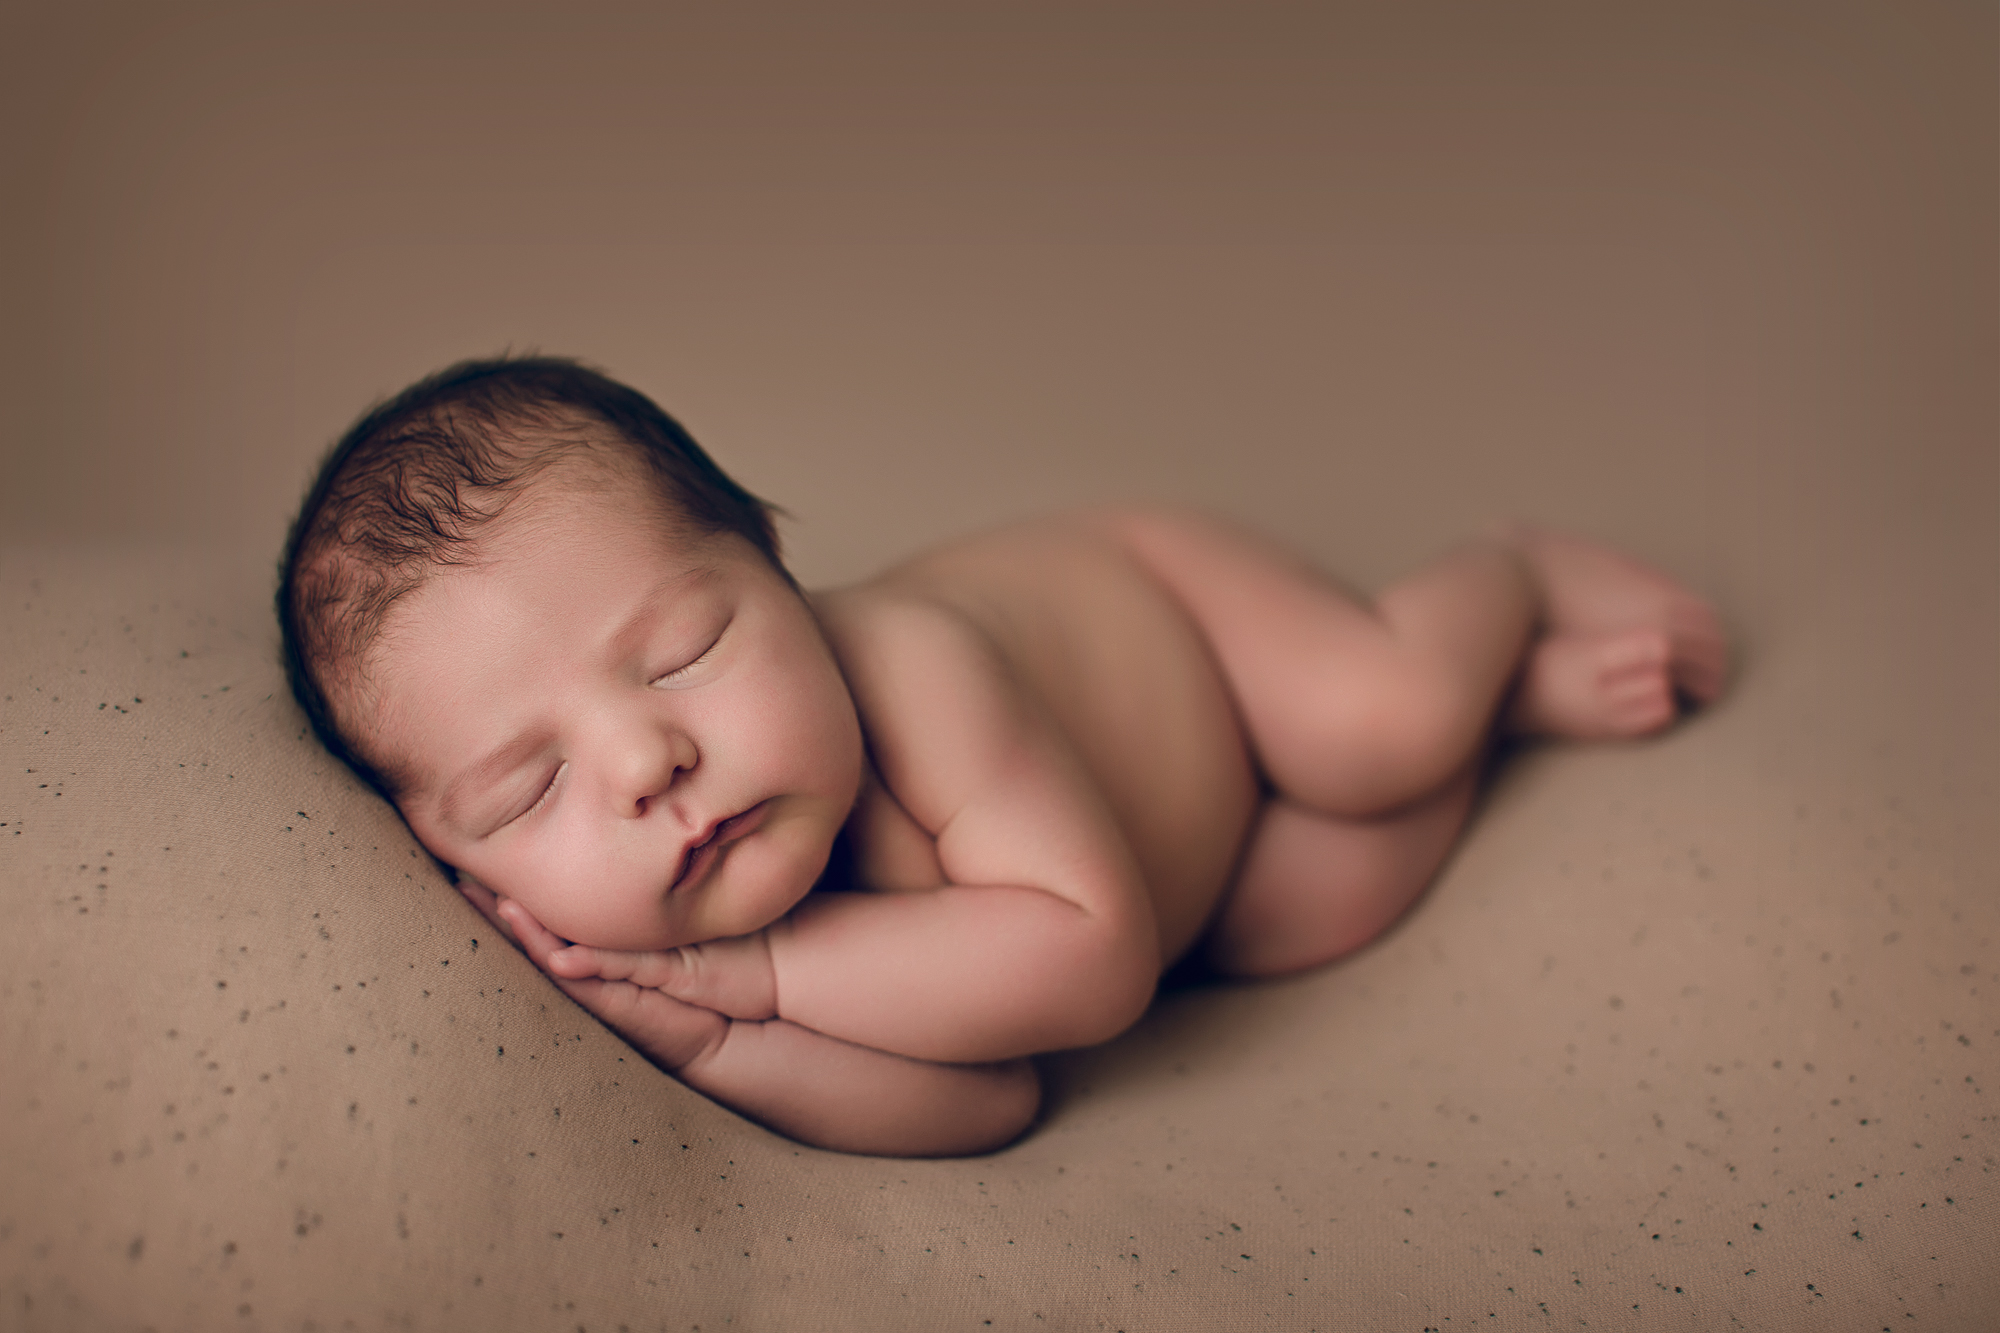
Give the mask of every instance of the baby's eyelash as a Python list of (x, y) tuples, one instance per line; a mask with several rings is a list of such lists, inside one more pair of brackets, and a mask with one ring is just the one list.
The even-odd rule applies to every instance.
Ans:
[(558, 767), (534, 804), (509, 821), (511, 823), (526, 819), (548, 804), (560, 778), (567, 766), (566, 762)]
[(720, 641), (719, 635), (717, 640), (709, 645), (699, 656), (680, 666), (655, 677), (652, 683), (656, 684), (662, 681), (668, 681), (683, 675), (710, 658), (714, 653)]

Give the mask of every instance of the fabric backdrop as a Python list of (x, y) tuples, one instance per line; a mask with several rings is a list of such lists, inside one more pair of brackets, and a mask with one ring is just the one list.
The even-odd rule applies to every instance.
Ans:
[[(0, 394), (0, 896), (14, 947), (0, 974), (0, 1327), (28, 1329), (1355, 1328), (1992, 1328), (2000, 1305), (2000, 1189), (1996, 1189), (2000, 513), (1996, 21), (1990, 5), (754, 7), (72, 6), (12, 12), (0, 51)], [(1716, 598), (1743, 650), (1722, 705), (1657, 742), (1523, 751), (1507, 764), (1441, 880), (1394, 931), (1358, 957), (1293, 981), (1178, 991), (1110, 1046), (1050, 1059), (1047, 1117), (1018, 1145), (979, 1160), (898, 1163), (799, 1149), (683, 1090), (569, 1003), (463, 905), (393, 815), (316, 749), (281, 684), (268, 599), (282, 528), (319, 451), (367, 402), (448, 361), (513, 346), (582, 355), (660, 398), (744, 482), (784, 506), (794, 567), (808, 584), (849, 579), (929, 539), (1052, 507), (1117, 498), (1199, 503), (1256, 524), (1369, 587), (1497, 516), (1528, 516), (1620, 542)]]

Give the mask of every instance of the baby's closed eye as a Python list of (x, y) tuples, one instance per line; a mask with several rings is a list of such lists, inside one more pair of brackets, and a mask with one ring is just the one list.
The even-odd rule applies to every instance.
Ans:
[(504, 819), (498, 827), (507, 827), (520, 822), (538, 813), (552, 802), (560, 781), (569, 768), (568, 762), (564, 762), (556, 767), (543, 782), (535, 799), (528, 807)]
[(658, 675), (649, 684), (655, 687), (670, 686), (686, 678), (698, 668), (713, 658), (715, 651), (715, 644), (711, 643), (701, 654), (689, 662)]
[(649, 682), (651, 688), (673, 688), (690, 683), (701, 674), (701, 669), (714, 661), (728, 628), (727, 622), (708, 637), (699, 652), (681, 664), (654, 676)]

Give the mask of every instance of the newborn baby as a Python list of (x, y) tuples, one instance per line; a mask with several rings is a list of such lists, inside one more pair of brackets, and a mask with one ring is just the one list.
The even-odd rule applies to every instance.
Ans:
[(323, 741), (388, 798), (476, 904), (572, 997), (689, 1085), (795, 1139), (848, 1151), (932, 1155), (990, 1150), (1021, 1134), (1038, 1109), (1032, 1054), (1106, 1041), (1140, 1017), (1163, 971), (1184, 959), (1230, 977), (1276, 976), (1339, 958), (1382, 932), (1430, 881), (1458, 837), (1496, 732), (1604, 739), (1654, 733), (1723, 688), (1727, 647), (1710, 608), (1666, 577), (1583, 541), (1523, 529), (1465, 545), (1363, 603), (1281, 550), (1199, 515), (1135, 510), (1076, 514), (943, 545), (850, 589), (803, 593), (781, 565), (768, 507), (724, 476), (678, 425), (644, 396), (569, 361), (537, 358), (465, 363), (422, 382), (363, 418), (329, 456), (292, 530), (279, 597), (291, 683)]

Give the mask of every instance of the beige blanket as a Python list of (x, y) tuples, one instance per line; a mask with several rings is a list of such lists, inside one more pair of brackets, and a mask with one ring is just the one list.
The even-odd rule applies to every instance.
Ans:
[[(0, 427), (0, 895), (0, 1327), (27, 1329), (1442, 1329), (1485, 1327), (1981, 1329), (2000, 1311), (2000, 838), (2000, 421), (1996, 417), (1994, 14), (1947, 5), (1390, 9), (1370, 19), (1255, 10), (1015, 9), (720, 20), (624, 14), (103, 10), (28, 18), (1, 94), (21, 191), (7, 214), (10, 423)], [(512, 343), (589, 356), (661, 398), (748, 484), (786, 506), (803, 577), (841, 579), (935, 534), (1080, 500), (1138, 496), (1208, 504), (1260, 524), (1369, 584), (1497, 514), (1524, 514), (1624, 543), (1718, 599), (1745, 649), (1726, 701), (1658, 742), (1515, 755), (1438, 883), (1394, 931), (1359, 957), (1291, 982), (1175, 992), (1111, 1046), (1050, 1059), (1045, 1122), (994, 1157), (933, 1163), (844, 1158), (781, 1141), (677, 1085), (566, 1000), (464, 904), (394, 816), (305, 736), (276, 664), (267, 568), (312, 452), (374, 395), (448, 360)]]

